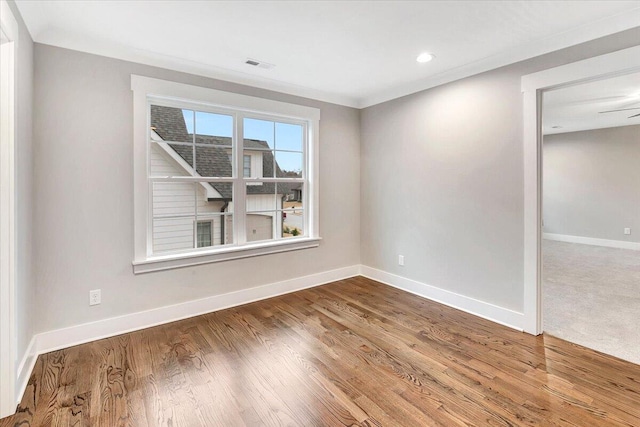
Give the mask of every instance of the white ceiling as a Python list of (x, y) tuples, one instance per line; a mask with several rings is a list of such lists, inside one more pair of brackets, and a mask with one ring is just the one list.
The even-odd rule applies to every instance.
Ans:
[[(204, 75), (356, 107), (365, 107), (457, 79), (640, 25), (640, 3), (636, 1), (519, 1), (448, 2), (405, 1), (225, 1), (80, 1), (16, 1), (33, 38), (37, 42)], [(266, 70), (243, 64), (248, 57), (275, 64), (274, 69)], [(419, 65), (414, 58), (424, 50), (436, 54), (436, 60)]]
[[(551, 134), (640, 124), (640, 116), (629, 118), (640, 113), (640, 73), (635, 73), (612, 78), (585, 83), (544, 93), (543, 98), (543, 134)], [(607, 111), (624, 109), (624, 111), (608, 112)]]

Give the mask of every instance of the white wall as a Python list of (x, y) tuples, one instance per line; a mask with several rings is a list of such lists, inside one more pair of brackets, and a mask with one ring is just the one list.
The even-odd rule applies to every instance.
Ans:
[[(543, 152), (543, 196), (544, 232), (565, 235), (632, 242), (640, 242), (640, 125), (548, 135), (544, 137)], [(632, 235), (624, 235), (625, 227), (631, 228)]]
[[(36, 248), (37, 310), (38, 314), (36, 331), (41, 332), (234, 291), (356, 264), (360, 262), (359, 210), (360, 170), (359, 110), (353, 109), (210, 79), (44, 45), (35, 44), (35, 57), (35, 201), (34, 234), (39, 237)], [(133, 258), (132, 96), (129, 79), (132, 73), (320, 108), (320, 233), (323, 239), (319, 248), (309, 249), (133, 276), (131, 262)], [(102, 288), (102, 305), (88, 307), (88, 290)]]
[(19, 26), (17, 92), (17, 114), (16, 179), (17, 230), (16, 234), (17, 254), (16, 300), (17, 320), (17, 362), (21, 363), (34, 332), (35, 302), (35, 283), (33, 273), (33, 247), (32, 242), (33, 234), (32, 230), (33, 220), (33, 153), (32, 124), (33, 94), (33, 53), (34, 45), (30, 35), (13, 0), (7, 1)]
[[(636, 45), (640, 39), (640, 27), (628, 31), (498, 69), (364, 109), (361, 118), (361, 258), (364, 265), (519, 312), (523, 311), (523, 197), (522, 97), (520, 86), (523, 75)], [(397, 262), (399, 253), (405, 256), (405, 267), (400, 267)]]

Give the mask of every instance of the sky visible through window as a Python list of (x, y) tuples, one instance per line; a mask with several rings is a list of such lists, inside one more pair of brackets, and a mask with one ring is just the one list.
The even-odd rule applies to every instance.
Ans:
[[(302, 152), (303, 141), (302, 126), (255, 119), (244, 118), (244, 138), (266, 141), (270, 149)], [(233, 118), (227, 115), (199, 112), (195, 112), (195, 125), (198, 134), (227, 137), (231, 137), (233, 130)], [(302, 171), (302, 154), (281, 153), (275, 157), (281, 169), (287, 171)], [(183, 115), (188, 133), (192, 134), (194, 129), (193, 114), (192, 110), (183, 110)]]

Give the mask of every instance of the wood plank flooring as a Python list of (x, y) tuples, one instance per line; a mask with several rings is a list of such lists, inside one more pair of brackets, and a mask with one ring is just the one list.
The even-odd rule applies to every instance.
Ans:
[(532, 337), (361, 277), (357, 277), (251, 304), (45, 354), (40, 356), (16, 416), (0, 420), (0, 426), (247, 426), (640, 426), (640, 367), (549, 336)]

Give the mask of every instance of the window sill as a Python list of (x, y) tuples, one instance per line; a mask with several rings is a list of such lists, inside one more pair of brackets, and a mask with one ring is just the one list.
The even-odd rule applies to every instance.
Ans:
[(204, 252), (177, 254), (150, 257), (142, 260), (136, 260), (132, 261), (134, 274), (138, 274), (204, 264), (271, 254), (303, 249), (318, 247), (320, 243), (321, 238), (310, 238), (301, 238), (294, 241), (282, 241), (258, 243), (239, 247), (232, 247), (212, 250)]

